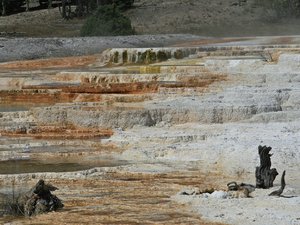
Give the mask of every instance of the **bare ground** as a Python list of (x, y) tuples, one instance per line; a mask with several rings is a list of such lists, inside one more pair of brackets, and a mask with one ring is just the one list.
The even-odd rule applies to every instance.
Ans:
[[(300, 34), (300, 29), (299, 20), (293, 19), (280, 20), (276, 16), (274, 11), (270, 10), (265, 10), (255, 5), (253, 0), (248, 0), (239, 5), (237, 0), (212, 0), (208, 1), (190, 0), (183, 1), (177, 0), (168, 0), (164, 1), (154, 0), (149, 1), (145, 0), (136, 0), (133, 8), (125, 13), (130, 17), (133, 26), (138, 34), (162, 34), (187, 33), (208, 36), (246, 36), (269, 35), (285, 35)], [(38, 8), (31, 8), (31, 12), (24, 12), (4, 17), (0, 17), (0, 32), (3, 35), (9, 33), (13, 35), (32, 37), (70, 37), (79, 36), (81, 27), (85, 20), (75, 18), (68, 20), (62, 19), (57, 7), (52, 9), (35, 10)]]

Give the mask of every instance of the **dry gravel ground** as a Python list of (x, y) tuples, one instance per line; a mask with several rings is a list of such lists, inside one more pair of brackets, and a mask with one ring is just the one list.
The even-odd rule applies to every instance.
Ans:
[(234, 0), (212, 0), (208, 1), (202, 0), (165, 0), (167, 1), (153, 0), (149, 1), (145, 0), (135, 0), (135, 7), (127, 12), (132, 21), (132, 24), (139, 33), (148, 34), (173, 33), (189, 33), (210, 36), (242, 36), (273, 35), (296, 34), (299, 27), (297, 20), (289, 20), (287, 21), (276, 19), (275, 12), (271, 10), (265, 10), (254, 4), (255, 0), (248, 0), (244, 1)]
[(171, 45), (175, 45), (183, 42), (197, 40), (201, 39), (201, 37), (194, 35), (179, 35), (139, 35), (133, 36), (111, 37), (104, 37), (60, 38), (0, 38), (0, 62), (15, 60), (36, 59), (42, 58), (71, 56), (95, 54), (99, 54), (103, 51), (109, 48), (115, 48), (122, 47), (126, 48), (135, 47), (163, 47)]
[[(300, 30), (299, 20), (294, 19), (282, 20), (277, 19), (273, 10), (265, 10), (253, 4), (255, 0), (250, 0), (244, 1), (239, 5), (237, 0), (212, 0), (208, 1), (204, 0), (167, 0), (163, 1), (157, 0), (135, 0), (134, 7), (125, 13), (130, 17), (133, 26), (138, 34), (159, 34), (182, 33), (188, 33), (207, 36), (235, 36), (278, 35), (287, 35), (299, 34)], [(0, 17), (0, 32), (15, 32), (19, 35), (33, 37), (70, 37), (79, 36), (79, 31), (85, 19), (79, 19), (63, 20), (60, 15), (58, 8), (38, 10), (32, 8), (30, 12), (24, 12), (4, 17)]]
[(13, 36), (42, 37), (58, 37), (64, 36), (71, 37), (78, 36), (82, 25), (84, 20), (75, 18), (71, 20), (64, 20), (61, 16), (58, 8), (56, 6), (55, 8), (49, 9), (34, 10), (27, 12), (23, 12), (3, 17), (0, 17), (0, 33), (3, 32), (2, 36), (6, 33), (10, 34)]
[(259, 37), (251, 38), (247, 37), (241, 38), (210, 38), (196, 35), (186, 34), (167, 34), (163, 35), (139, 35), (129, 36), (107, 37), (84, 37), (62, 38), (57, 37), (47, 38), (42, 38), (0, 37), (0, 62), (3, 62), (17, 60), (24, 60), (41, 59), (53, 57), (79, 56), (86, 55), (99, 54), (105, 50), (111, 48), (153, 47), (167, 47), (171, 46), (178, 47), (192, 47), (204, 45), (224, 45), (239, 45), (243, 46), (252, 45), (290, 44), (294, 45), (300, 43), (300, 39), (299, 36), (289, 36)]

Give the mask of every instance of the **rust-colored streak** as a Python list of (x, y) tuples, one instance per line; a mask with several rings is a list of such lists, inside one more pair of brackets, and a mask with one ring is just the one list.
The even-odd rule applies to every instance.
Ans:
[(0, 64), (0, 69), (6, 69), (23, 70), (27, 70), (53, 68), (71, 68), (82, 67), (95, 63), (99, 57), (99, 56), (95, 55), (92, 55), (88, 56), (78, 56), (74, 57), (54, 58), (48, 59), (30, 60), (18, 61), (3, 63)]
[(192, 87), (203, 88), (203, 90), (213, 83), (226, 80), (226, 75), (209, 73), (211, 72), (206, 72), (205, 75), (199, 76), (186, 76), (178, 78), (176, 81), (153, 81), (145, 82), (123, 83), (87, 84), (85, 83), (77, 86), (71, 85), (27, 85), (22, 87), (22, 90), (0, 90), (0, 103), (10, 104), (12, 103), (16, 104), (20, 103), (43, 104), (68, 103), (69, 102), (98, 102), (102, 101), (101, 94), (138, 94), (140, 95), (150, 93), (156, 93), (161, 88), (188, 88)]
[(30, 218), (21, 218), (18, 220), (24, 224), (42, 224), (54, 224), (58, 225), (65, 224), (155, 224), (190, 224), (213, 225), (219, 225), (223, 224), (205, 221), (198, 215), (188, 209), (186, 205), (171, 201), (170, 197), (179, 192), (188, 183), (203, 190), (212, 187), (218, 188), (216, 182), (225, 178), (211, 174), (202, 174), (198, 170), (193, 172), (189, 171), (160, 174), (154, 174), (122, 172), (112, 172), (102, 176), (98, 180), (95, 175), (92, 179), (59, 179), (51, 180), (52, 184), (57, 187), (63, 187), (54, 193), (64, 199), (65, 208), (61, 211), (40, 215)]
[(226, 76), (224, 75), (213, 75), (213, 76), (205, 78), (201, 77), (190, 77), (192, 78), (187, 77), (183, 78), (179, 81), (175, 82), (166, 82), (161, 84), (161, 87), (171, 88), (175, 88), (194, 87), (198, 87), (203, 88), (207, 87), (213, 83), (218, 81), (222, 81), (226, 80)]
[(13, 104), (20, 103), (30, 103), (35, 104), (33, 103), (42, 104), (44, 103), (47, 104), (62, 103), (67, 102), (71, 102), (79, 96), (75, 93), (66, 93), (59, 91), (58, 91), (51, 93), (46, 90), (40, 90), (37, 89), (33, 90), (20, 90), (16, 91), (6, 90), (1, 90), (0, 93), (0, 102), (3, 103), (15, 103)]
[(24, 128), (16, 129), (12, 131), (8, 131), (4, 130), (0, 131), (1, 136), (14, 137), (27, 137), (39, 139), (77, 139), (100, 138), (104, 138), (109, 137), (113, 135), (113, 131), (110, 129), (104, 129), (82, 128), (77, 128), (73, 126), (62, 126), (56, 125), (58, 126), (38, 126), (32, 127), (28, 129)]
[(295, 38), (292, 37), (280, 37), (276, 38), (273, 42), (272, 40), (272, 44), (291, 44), (293, 43), (293, 39)]
[[(147, 93), (156, 92), (158, 88), (158, 83), (156, 82), (136, 82), (134, 83), (110, 83), (103, 85), (91, 85), (85, 84), (78, 86), (73, 86), (67, 85), (63, 86), (59, 86), (59, 88), (63, 93), (76, 94), (83, 94), (81, 93), (90, 94), (122, 94), (143, 93)], [(31, 85), (27, 85), (22, 88), (30, 90), (51, 89), (57, 89), (57, 87), (53, 86)]]
[(83, 85), (79, 87), (71, 87), (67, 89), (62, 90), (67, 91), (71, 93), (89, 93), (116, 94), (136, 94), (149, 93), (153, 93), (157, 91), (159, 86), (160, 85), (156, 82), (138, 82), (134, 83), (115, 83), (105, 84), (104, 86), (98, 85)]
[(201, 88), (197, 91), (205, 90), (210, 85), (215, 82), (218, 82), (226, 80), (226, 75), (212, 73), (208, 71), (203, 71), (205, 75), (182, 76), (176, 80), (170, 81), (155, 81), (143, 82), (121, 83), (100, 83), (94, 84), (84, 83), (76, 86), (68, 84), (48, 85), (29, 85), (23, 86), (21, 90), (0, 90), (0, 102), (6, 104), (16, 104), (20, 103), (41, 104), (70, 103), (75, 102), (98, 102), (102, 101), (102, 94), (136, 94), (141, 95), (146, 94), (157, 93), (162, 88)]
[[(80, 93), (97, 94), (132, 94), (153, 93), (157, 92), (160, 87), (174, 88), (195, 87), (206, 87), (213, 83), (213, 82), (222, 81), (226, 80), (226, 76), (217, 74), (210, 74), (203, 76), (198, 76), (184, 77), (180, 78), (176, 81), (153, 81), (145, 82), (123, 83), (87, 84), (85, 83), (79, 86), (72, 86), (68, 85), (58, 87), (65, 93), (71, 93), (76, 94)], [(31, 85), (33, 86), (24, 86), (23, 89), (58, 89), (54, 86)]]

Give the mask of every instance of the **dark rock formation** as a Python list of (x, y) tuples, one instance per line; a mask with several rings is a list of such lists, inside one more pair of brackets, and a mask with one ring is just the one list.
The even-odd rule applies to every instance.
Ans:
[(273, 183), (275, 179), (278, 174), (277, 170), (274, 168), (271, 169), (271, 158), (272, 154), (269, 154), (272, 148), (271, 147), (263, 146), (258, 146), (258, 151), (260, 158), (260, 166), (256, 168), (255, 177), (256, 175), (256, 187), (259, 188), (268, 188), (273, 187)]

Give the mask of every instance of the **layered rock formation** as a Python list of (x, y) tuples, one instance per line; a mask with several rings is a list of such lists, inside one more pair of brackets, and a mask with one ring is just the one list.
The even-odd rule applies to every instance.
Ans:
[[(300, 186), (298, 178), (300, 155), (298, 150), (300, 126), (299, 119), (300, 96), (299, 45), (228, 46), (207, 46), (188, 48), (183, 47), (154, 49), (112, 49), (98, 56), (91, 56), (83, 58), (70, 58), (23, 62), (12, 62), (0, 64), (0, 98), (3, 110), (8, 105), (13, 108), (0, 112), (0, 160), (25, 159), (34, 159), (40, 162), (50, 159), (56, 160), (62, 157), (73, 162), (90, 164), (90, 168), (97, 167), (97, 161), (105, 157), (112, 157), (127, 165), (111, 170), (103, 171), (99, 174), (97, 169), (93, 172), (79, 173), (71, 179), (96, 178), (91, 174), (97, 173), (102, 180), (107, 174), (126, 171), (125, 178), (130, 180), (135, 172), (143, 173), (161, 173), (181, 170), (190, 178), (195, 175), (194, 170), (199, 170), (203, 173), (213, 173), (217, 183), (218, 179), (228, 176), (254, 183), (255, 178), (254, 173), (259, 161), (257, 154), (257, 145), (272, 145), (274, 155), (271, 160), (277, 169), (287, 169), (289, 175), (286, 179), (292, 189)], [(68, 179), (61, 174), (46, 174), (42, 176), (35, 173), (34, 178), (45, 178)], [(204, 176), (189, 184), (201, 183), (208, 178)], [(188, 185), (188, 180), (181, 183), (179, 179), (174, 182), (179, 185)], [(172, 186), (172, 191), (180, 188)], [(63, 181), (70, 185), (69, 181)]]

